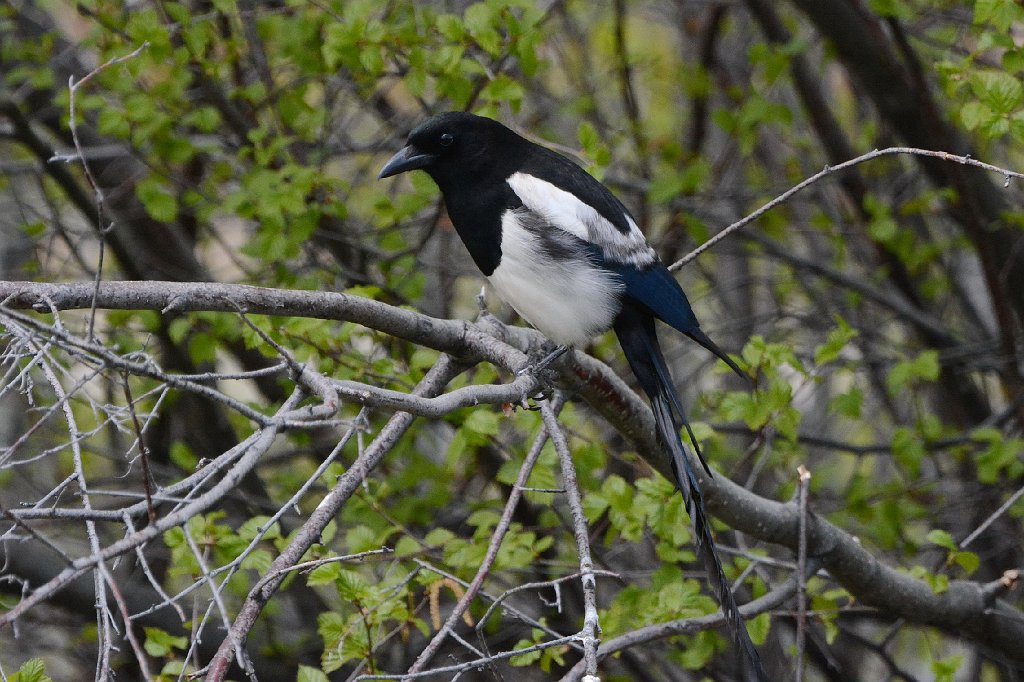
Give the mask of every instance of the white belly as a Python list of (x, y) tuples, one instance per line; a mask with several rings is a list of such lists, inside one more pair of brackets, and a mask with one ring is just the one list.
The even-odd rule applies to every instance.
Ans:
[(614, 275), (594, 265), (580, 253), (573, 257), (551, 253), (544, 249), (536, 234), (523, 228), (514, 212), (508, 211), (502, 219), (501, 262), (488, 279), (495, 292), (533, 326), (554, 342), (570, 346), (583, 346), (595, 336), (609, 329), (619, 309), (619, 300), (623, 285)]

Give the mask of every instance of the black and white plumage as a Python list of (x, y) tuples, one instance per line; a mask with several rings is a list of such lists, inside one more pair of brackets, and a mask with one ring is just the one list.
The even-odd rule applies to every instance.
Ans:
[[(658, 258), (627, 209), (607, 188), (569, 159), (529, 141), (492, 119), (451, 111), (424, 121), (409, 134), (408, 144), (388, 161), (379, 174), (383, 178), (414, 169), (425, 170), (440, 188), (455, 229), (495, 292), (546, 337), (563, 346), (583, 346), (597, 335), (613, 328), (638, 382), (651, 401), (659, 438), (669, 452), (675, 477), (695, 527), (696, 542), (735, 639), (745, 653), (758, 680), (767, 680), (757, 653), (747, 633), (716, 552), (697, 476), (679, 438), (679, 428), (685, 427), (696, 444), (658, 342), (654, 319), (660, 319), (714, 353), (742, 376), (739, 366), (704, 334), (681, 287)], [(698, 446), (696, 452), (706, 472), (711, 475)]]

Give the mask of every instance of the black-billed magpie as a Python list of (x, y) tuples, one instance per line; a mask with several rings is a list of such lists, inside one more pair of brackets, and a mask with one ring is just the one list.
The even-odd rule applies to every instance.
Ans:
[(587, 344), (594, 336), (613, 328), (632, 370), (651, 403), (659, 438), (670, 452), (673, 471), (695, 528), (698, 553), (702, 555), (736, 642), (746, 653), (759, 680), (767, 680), (756, 651), (746, 631), (714, 545), (697, 477), (679, 437), (680, 426), (687, 428), (704, 470), (711, 475), (684, 413), (656, 336), (655, 319), (660, 319), (714, 353), (743, 377), (742, 369), (702, 331), (685, 293), (648, 243), (627, 209), (606, 187), (569, 159), (529, 141), (493, 119), (460, 112), (447, 112), (426, 120), (411, 131), (406, 146), (393, 156), (380, 171), (380, 179), (415, 169), (424, 170), (438, 185), (457, 233), (497, 294), (543, 334), (563, 348)]

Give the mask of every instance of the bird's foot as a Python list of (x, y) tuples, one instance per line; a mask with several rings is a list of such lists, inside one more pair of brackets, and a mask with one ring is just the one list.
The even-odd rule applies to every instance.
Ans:
[(563, 345), (556, 345), (547, 340), (540, 348), (538, 353), (530, 352), (530, 361), (528, 364), (516, 371), (516, 375), (521, 376), (527, 374), (532, 374), (537, 375), (548, 370), (550, 365), (569, 350), (569, 346)]
[(553, 391), (558, 376), (556, 371), (549, 366), (562, 355), (569, 350), (568, 346), (561, 345), (555, 346), (550, 342), (546, 342), (538, 354), (530, 353), (530, 363), (516, 371), (516, 376), (532, 375), (537, 381), (540, 386), (539, 398), (548, 399)]

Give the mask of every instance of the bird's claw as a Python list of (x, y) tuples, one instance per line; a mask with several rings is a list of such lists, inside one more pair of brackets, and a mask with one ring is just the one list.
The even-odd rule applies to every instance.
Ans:
[(534, 400), (549, 400), (554, 392), (554, 386), (558, 379), (558, 373), (550, 367), (551, 363), (563, 354), (568, 349), (562, 345), (551, 350), (550, 343), (530, 355), (530, 362), (515, 372), (516, 378), (530, 375), (535, 379), (538, 386), (538, 392), (529, 397)]
[(539, 378), (542, 373), (549, 372), (556, 376), (558, 375), (552, 370), (548, 369), (550, 365), (568, 351), (570, 347), (563, 345), (554, 346), (549, 340), (536, 352), (530, 352), (530, 362), (525, 366), (516, 371), (516, 375), (521, 376), (528, 373), (533, 374)]
[(537, 392), (530, 397), (535, 400), (541, 399), (545, 400), (550, 398), (554, 390), (554, 385), (559, 377), (555, 370), (545, 367), (538, 368), (536, 365), (531, 363), (516, 372), (516, 377), (531, 376), (535, 379), (537, 386)]

